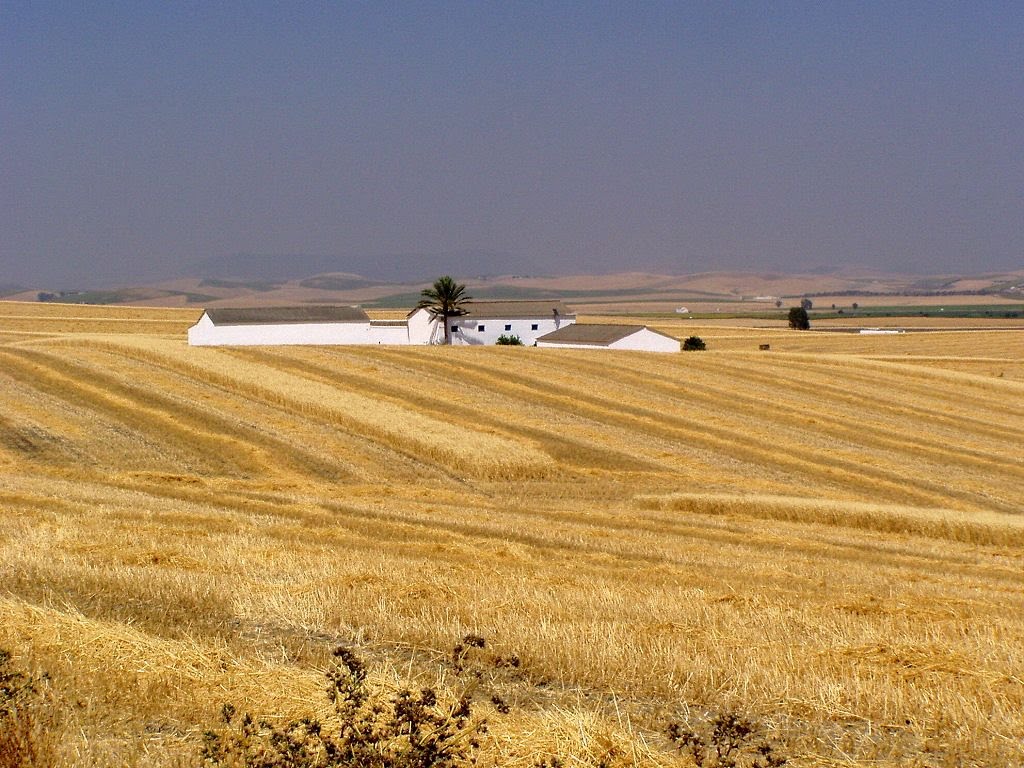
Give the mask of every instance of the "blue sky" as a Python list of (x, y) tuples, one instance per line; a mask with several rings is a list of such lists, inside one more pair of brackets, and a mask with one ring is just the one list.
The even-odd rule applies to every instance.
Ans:
[(220, 3), (108, 2), (56, 4), (9, 0), (0, 9), (0, 282), (64, 284), (127, 282), (186, 272), (196, 262), (242, 253), (335, 256), (339, 269), (372, 275), (377, 264), (404, 260), (413, 278), (450, 260), (452, 274), (608, 272), (641, 269), (678, 273), (719, 269), (775, 270), (856, 267), (918, 272), (971, 272), (1024, 267), (1024, 3), (920, 3)]

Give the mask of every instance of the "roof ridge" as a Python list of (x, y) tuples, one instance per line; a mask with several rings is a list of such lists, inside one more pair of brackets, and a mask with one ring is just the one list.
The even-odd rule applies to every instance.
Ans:
[(242, 307), (216, 307), (204, 309), (204, 313), (214, 325), (246, 325), (292, 323), (366, 322), (371, 320), (363, 308), (350, 305), (292, 305), (288, 306)]

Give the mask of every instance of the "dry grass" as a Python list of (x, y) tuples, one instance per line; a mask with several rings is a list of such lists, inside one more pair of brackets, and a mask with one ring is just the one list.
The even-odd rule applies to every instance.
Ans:
[[(1006, 333), (941, 333), (869, 338), (773, 331), (771, 353), (745, 352), (762, 331), (732, 327), (702, 332), (713, 352), (669, 356), (529, 349), (345, 348), (189, 349), (183, 341), (140, 330), (107, 334), (110, 316), (52, 317), (38, 335), (30, 315), (0, 321), (0, 643), (20, 664), (51, 673), (52, 765), (196, 765), (200, 738), (226, 700), (279, 721), (323, 708), (321, 671), (334, 644), (350, 644), (370, 660), (377, 690), (429, 684), (452, 696), (470, 689), (490, 723), (482, 761), (525, 768), (556, 754), (574, 765), (687, 765), (663, 734), (670, 719), (698, 725), (717, 713), (736, 710), (762, 721), (795, 765), (1014, 765), (1024, 760), (1024, 461), (1024, 383), (1012, 377), (1024, 358), (1020, 336)], [(470, 631), (488, 639), (459, 669), (452, 664), (451, 647)], [(488, 703), (494, 695), (512, 706), (504, 715)]]
[(62, 334), (83, 332), (129, 334), (163, 334), (181, 337), (199, 318), (202, 313), (202, 308), (177, 309), (98, 305), (72, 305), (51, 303), (21, 302), (6, 302), (0, 302), (0, 331), (25, 334)]

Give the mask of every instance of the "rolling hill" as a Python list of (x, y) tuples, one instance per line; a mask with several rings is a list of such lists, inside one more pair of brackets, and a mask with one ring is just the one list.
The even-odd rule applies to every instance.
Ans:
[[(777, 299), (788, 305), (803, 296), (812, 296), (819, 307), (835, 304), (848, 307), (853, 301), (864, 305), (950, 303), (1024, 304), (1024, 271), (970, 276), (912, 276), (852, 271), (829, 274), (792, 275), (768, 273), (712, 272), (678, 276), (628, 272), (605, 275), (547, 276), (504, 275), (479, 277), (458, 275), (477, 299), (516, 299), (563, 298), (582, 311), (624, 312), (641, 308), (650, 312), (671, 312), (682, 304), (696, 311), (751, 311), (774, 308)], [(375, 280), (347, 273), (321, 273), (299, 278), (232, 277), (190, 277), (139, 286), (53, 293), (57, 302), (179, 307), (274, 305), (310, 303), (361, 304), (371, 308), (410, 309), (426, 282)], [(40, 291), (22, 291), (7, 298), (35, 301)]]

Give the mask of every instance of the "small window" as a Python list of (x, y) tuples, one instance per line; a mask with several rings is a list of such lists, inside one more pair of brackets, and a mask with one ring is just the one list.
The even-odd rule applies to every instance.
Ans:
[(455, 325), (451, 326), (451, 332), (454, 333), (458, 332), (459, 330), (459, 326)]
[(481, 324), (477, 326), (477, 331), (480, 332), (484, 332), (485, 330), (485, 325)]
[(512, 329), (512, 325), (510, 324), (505, 324), (504, 329), (506, 331), (511, 331)]
[(538, 330), (539, 326), (539, 324), (535, 323), (531, 325), (531, 330), (535, 330), (534, 331)]

